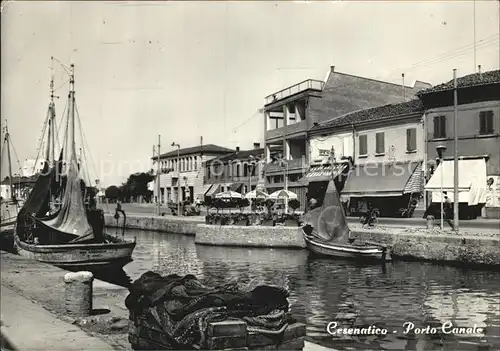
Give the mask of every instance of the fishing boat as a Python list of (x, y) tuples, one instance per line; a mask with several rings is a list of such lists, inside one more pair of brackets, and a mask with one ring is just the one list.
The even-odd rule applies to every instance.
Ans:
[(335, 258), (347, 258), (359, 260), (368, 260), (387, 261), (391, 260), (389, 248), (384, 245), (372, 242), (360, 241), (351, 237), (351, 232), (348, 226), (344, 212), (336, 187), (333, 177), (329, 182), (322, 205), (311, 210), (304, 215), (302, 230), (304, 239), (308, 250), (313, 254)]
[(1, 153), (1, 161), (7, 160), (8, 175), (5, 179), (2, 171), (3, 167), (0, 167), (0, 177), (2, 189), (2, 195), (0, 199), (0, 237), (4, 237), (6, 235), (12, 235), (14, 226), (20, 207), (20, 201), (15, 197), (14, 179), (12, 170), (11, 153), (11, 142), (6, 120), (2, 131), (4, 135)]
[[(70, 75), (66, 129), (64, 140), (58, 159), (55, 159), (56, 127), (53, 82), (51, 84), (51, 98), (47, 115), (47, 144), (45, 156), (45, 165), (18, 216), (15, 224), (14, 247), (20, 255), (28, 258), (66, 268), (101, 268), (105, 267), (120, 268), (132, 261), (132, 254), (136, 244), (135, 240), (126, 240), (124, 236), (112, 235), (105, 232), (103, 211), (96, 208), (92, 202), (92, 194), (87, 193), (88, 189), (82, 176), (83, 161), (77, 159), (75, 137), (75, 113), (76, 108), (74, 84), (74, 64), (65, 70)], [(54, 203), (60, 203), (60, 206), (50, 206)], [(86, 139), (82, 132), (82, 142)], [(77, 113), (78, 120), (81, 130), (81, 123)]]

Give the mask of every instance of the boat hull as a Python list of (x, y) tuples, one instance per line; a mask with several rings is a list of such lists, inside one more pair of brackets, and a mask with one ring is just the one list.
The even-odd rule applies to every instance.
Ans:
[(323, 243), (312, 240), (311, 237), (304, 233), (304, 238), (308, 250), (312, 253), (321, 256), (344, 259), (353, 259), (363, 261), (384, 261), (389, 260), (386, 249), (375, 246), (359, 246), (330, 243)]
[(121, 268), (132, 261), (132, 254), (136, 245), (136, 241), (126, 241), (115, 243), (83, 244), (38, 245), (27, 243), (21, 240), (17, 234), (14, 234), (14, 246), (18, 254), (24, 257), (46, 263), (69, 269), (94, 268), (110, 267), (117, 268)]

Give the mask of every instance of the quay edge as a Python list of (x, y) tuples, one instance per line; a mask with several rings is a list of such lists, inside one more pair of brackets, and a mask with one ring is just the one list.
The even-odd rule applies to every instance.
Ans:
[[(407, 260), (420, 260), (447, 263), (477, 265), (496, 266), (500, 265), (500, 236), (494, 236), (441, 234), (437, 231), (429, 231), (421, 230), (416, 233), (408, 233), (394, 227), (389, 230), (352, 228), (352, 236), (364, 240), (374, 241), (391, 246), (391, 253), (393, 257)], [(188, 217), (128, 215), (126, 228), (189, 235), (194, 235), (196, 244), (220, 246), (283, 248), (303, 249), (306, 247), (300, 228), (296, 227), (257, 227), (209, 225), (204, 224), (203, 217)], [(105, 214), (106, 227), (116, 227), (116, 221), (111, 214)]]

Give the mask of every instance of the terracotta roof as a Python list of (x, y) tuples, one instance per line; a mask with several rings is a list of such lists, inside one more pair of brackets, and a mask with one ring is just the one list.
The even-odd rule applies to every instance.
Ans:
[[(495, 70), (482, 73), (478, 73), (472, 74), (457, 78), (457, 88), (464, 88), (482, 85), (492, 84), (496, 83), (500, 83), (500, 70)], [(420, 96), (432, 93), (443, 91), (452, 90), (454, 86), (453, 79), (445, 83), (426, 89), (422, 90), (417, 93), (417, 96)]]
[(236, 160), (246, 160), (251, 156), (257, 158), (264, 154), (264, 149), (262, 148), (258, 148), (260, 149), (243, 150), (226, 155), (220, 156), (216, 158), (206, 161), (205, 165), (209, 165), (214, 162), (218, 162), (225, 163), (229, 161)]
[(425, 111), (421, 101), (417, 99), (411, 101), (395, 104), (390, 104), (367, 109), (365, 109), (349, 113), (324, 122), (313, 127), (312, 130), (349, 125), (370, 121), (407, 114), (411, 114)]
[[(192, 147), (186, 148), (182, 148), (178, 151), (180, 156), (192, 154), (200, 154), (201, 152), (206, 153), (213, 154), (217, 154), (230, 153), (235, 152), (235, 150), (227, 148), (213, 144), (208, 144), (204, 145), (200, 145)], [(177, 157), (177, 149), (176, 149), (160, 155), (160, 158)], [(158, 157), (153, 157), (150, 159), (155, 159)]]

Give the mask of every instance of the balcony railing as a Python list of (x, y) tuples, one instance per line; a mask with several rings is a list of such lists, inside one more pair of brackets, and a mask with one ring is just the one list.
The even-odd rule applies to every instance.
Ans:
[[(300, 169), (304, 169), (308, 167), (308, 164), (306, 158), (297, 158), (299, 159), (287, 160), (282, 162), (287, 162), (288, 167), (288, 171), (293, 170)], [(282, 165), (278, 163), (268, 163), (265, 167), (265, 172), (268, 173), (284, 172), (286, 167), (286, 166)]]
[(321, 91), (323, 88), (325, 83), (322, 81), (309, 79), (279, 91), (266, 97), (266, 105), (273, 102), (303, 91), (310, 89)]

